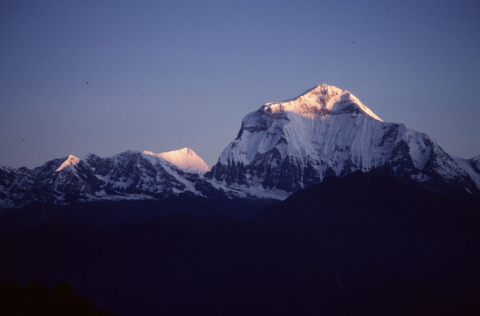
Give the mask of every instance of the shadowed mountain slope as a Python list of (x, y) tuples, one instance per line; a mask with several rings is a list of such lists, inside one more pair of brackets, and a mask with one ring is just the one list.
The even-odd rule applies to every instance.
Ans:
[(445, 197), (424, 189), (421, 184), (414, 185), (389, 173), (377, 172), (371, 173), (358, 172), (342, 178), (328, 178), (320, 184), (294, 194), (285, 201), (267, 208), (256, 222), (243, 222), (223, 217), (209, 217), (201, 219), (178, 213), (137, 224), (120, 224), (103, 227), (75, 224), (44, 224), (39, 228), (20, 233), (11, 233), (0, 237), (0, 280), (30, 283), (34, 278), (52, 285), (59, 280), (68, 280), (80, 295), (90, 297), (95, 306), (119, 315), (158, 314), (193, 315), (205, 314), (214, 315), (320, 315), (477, 315), (480, 294), (478, 213), (478, 201), (468, 198)]

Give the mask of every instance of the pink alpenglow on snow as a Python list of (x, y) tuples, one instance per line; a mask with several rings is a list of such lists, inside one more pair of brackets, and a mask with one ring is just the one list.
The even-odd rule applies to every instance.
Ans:
[(201, 174), (203, 174), (209, 171), (209, 168), (205, 162), (192, 150), (188, 148), (183, 148), (183, 149), (167, 152), (157, 154), (149, 151), (143, 151), (144, 154), (150, 155), (162, 158), (189, 172), (195, 172)]
[(80, 162), (80, 158), (73, 156), (74, 155), (69, 155), (67, 159), (67, 161), (66, 159), (56, 171), (58, 171), (57, 172), (68, 166), (72, 165), (76, 165)]

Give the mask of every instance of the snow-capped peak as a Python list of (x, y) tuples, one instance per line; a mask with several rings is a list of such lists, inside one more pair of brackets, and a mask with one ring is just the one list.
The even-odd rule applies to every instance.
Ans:
[(192, 150), (188, 148), (183, 148), (183, 149), (167, 152), (157, 154), (149, 151), (143, 151), (144, 154), (150, 155), (162, 158), (172, 163), (185, 170), (190, 172), (194, 172), (202, 174), (210, 170), (209, 169), (205, 162)]
[(261, 108), (264, 110), (272, 113), (283, 112), (293, 112), (301, 115), (305, 117), (310, 117), (318, 113), (321, 114), (336, 114), (350, 112), (361, 112), (368, 115), (377, 120), (383, 121), (353, 95), (349, 91), (340, 89), (330, 85), (322, 84), (308, 90), (296, 98), (280, 102), (275, 102), (267, 103)]
[[(264, 104), (259, 110), (250, 113), (244, 118), (239, 132), (236, 138), (222, 153), (217, 163), (205, 177), (213, 179), (220, 183), (232, 186), (284, 191), (290, 193), (322, 181), (327, 176), (344, 176), (358, 169), (365, 172), (378, 168), (387, 168), (404, 177), (421, 182), (434, 182), (436, 178), (449, 183), (454, 183), (460, 179), (466, 188), (473, 188), (473, 182), (470, 176), (458, 166), (446, 152), (427, 135), (407, 128), (402, 124), (384, 122), (347, 90), (342, 90), (330, 85), (322, 84), (311, 89), (296, 98), (282, 102)], [(473, 161), (465, 161), (465, 165), (475, 165)]]
[(68, 166), (72, 165), (76, 165), (80, 162), (80, 158), (76, 157), (72, 155), (69, 155), (68, 157), (61, 165), (58, 169), (56, 169), (57, 172)]

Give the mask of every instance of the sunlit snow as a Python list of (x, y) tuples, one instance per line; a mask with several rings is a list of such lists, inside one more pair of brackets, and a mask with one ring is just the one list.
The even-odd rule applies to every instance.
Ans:
[(188, 148), (183, 148), (183, 149), (167, 152), (159, 153), (159, 154), (148, 151), (143, 151), (144, 154), (150, 155), (162, 158), (170, 162), (187, 171), (192, 172), (196, 172), (200, 174), (203, 174), (209, 171), (209, 169), (205, 162), (192, 150)]
[[(439, 145), (426, 134), (407, 128), (404, 124), (388, 123), (383, 121), (349, 92), (326, 84), (322, 84), (293, 99), (282, 102), (267, 103), (258, 110), (250, 113), (243, 119), (239, 136), (222, 152), (217, 165), (211, 170), (218, 181), (226, 180), (230, 186), (238, 180), (232, 178), (232, 172), (228, 175), (217, 174), (217, 170), (242, 166), (242, 176), (248, 185), (254, 187), (266, 185), (272, 189), (276, 187), (274, 182), (282, 178), (285, 171), (282, 166), (288, 165), (296, 180), (299, 189), (305, 186), (303, 179), (306, 170), (321, 182), (327, 172), (333, 171), (337, 176), (344, 175), (356, 170), (367, 171), (387, 165), (397, 170), (399, 165), (405, 166), (404, 173), (416, 169), (422, 171), (426, 168), (435, 168), (434, 172), (446, 179), (454, 180), (459, 174), (468, 177)], [(418, 174), (413, 177), (419, 181), (428, 181), (428, 177)]]
[(76, 165), (80, 162), (80, 158), (76, 157), (72, 155), (69, 155), (67, 159), (67, 160), (64, 161), (58, 169), (56, 169), (57, 172), (63, 169), (68, 166), (75, 165)]

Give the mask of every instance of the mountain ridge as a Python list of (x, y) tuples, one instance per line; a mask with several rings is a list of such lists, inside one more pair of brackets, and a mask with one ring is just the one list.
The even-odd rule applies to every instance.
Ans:
[(386, 168), (401, 176), (447, 194), (454, 188), (463, 188), (471, 194), (480, 194), (480, 155), (468, 160), (454, 159), (426, 134), (415, 131), (402, 124), (384, 122), (348, 91), (324, 84), (311, 88), (293, 100), (267, 103), (244, 118), (238, 135), (225, 149), (211, 170), (203, 174), (209, 167), (190, 149), (186, 148), (175, 151), (157, 154), (150, 152), (126, 151), (104, 159), (92, 153), (81, 159), (74, 156), (51, 160), (34, 169), (0, 167), (0, 209), (21, 208), (32, 202), (48, 205), (69, 205), (76, 201), (82, 202), (162, 199), (186, 193), (205, 198), (226, 197), (231, 199), (282, 200), (294, 192), (320, 182), (328, 176), (342, 177), (358, 170), (366, 172), (380, 168)]

